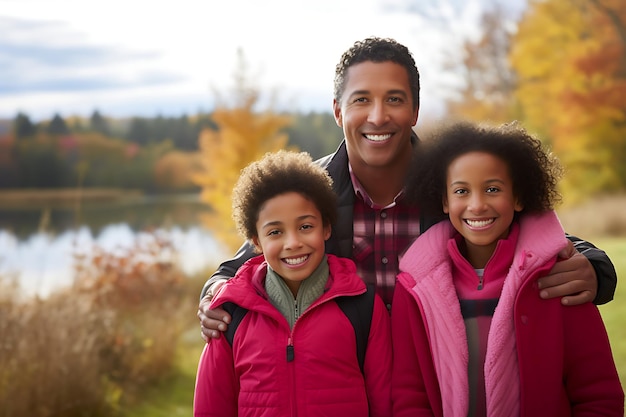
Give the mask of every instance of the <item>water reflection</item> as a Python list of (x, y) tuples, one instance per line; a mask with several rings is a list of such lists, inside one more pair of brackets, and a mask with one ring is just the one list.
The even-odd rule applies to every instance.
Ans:
[(200, 225), (198, 214), (206, 211), (206, 207), (198, 202), (196, 196), (171, 198), (144, 198), (139, 201), (119, 202), (84, 206), (78, 216), (72, 208), (58, 207), (0, 209), (0, 275), (15, 275), (26, 293), (44, 296), (56, 288), (71, 284), (73, 280), (73, 253), (84, 251), (96, 245), (108, 251), (120, 248), (129, 248), (138, 239), (149, 232), (164, 234), (178, 251), (179, 264), (186, 274), (195, 274), (215, 265), (226, 256), (221, 247), (213, 238), (210, 232)]

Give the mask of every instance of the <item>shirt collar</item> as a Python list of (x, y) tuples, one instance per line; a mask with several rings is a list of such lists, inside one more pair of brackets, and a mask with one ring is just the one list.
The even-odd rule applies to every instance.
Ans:
[(351, 164), (348, 162), (349, 173), (354, 190), (357, 197), (362, 199), (369, 208), (376, 210), (388, 209), (396, 206), (398, 200), (404, 193), (404, 188), (396, 195), (391, 203), (385, 206), (379, 205), (374, 202), (369, 196), (364, 188), (361, 184), (356, 176), (353, 171)]

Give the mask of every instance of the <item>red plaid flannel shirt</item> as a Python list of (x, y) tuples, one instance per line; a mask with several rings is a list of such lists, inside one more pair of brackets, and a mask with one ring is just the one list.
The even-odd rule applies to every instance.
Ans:
[(389, 309), (391, 304), (396, 277), (398, 273), (398, 258), (419, 234), (419, 212), (417, 207), (403, 203), (403, 192), (399, 193), (391, 204), (384, 207), (374, 204), (350, 169), (351, 178), (356, 195), (353, 216), (353, 258), (357, 266), (358, 273), (366, 283), (372, 283), (376, 285), (377, 291)]

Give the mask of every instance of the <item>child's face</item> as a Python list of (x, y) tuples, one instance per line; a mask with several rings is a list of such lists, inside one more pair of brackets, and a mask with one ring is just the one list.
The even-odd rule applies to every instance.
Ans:
[(444, 212), (448, 214), (451, 222), (455, 228), (465, 239), (468, 251), (477, 251), (483, 253), (487, 261), (495, 249), (498, 240), (507, 237), (509, 228), (513, 220), (515, 211), (521, 211), (523, 207), (518, 201), (513, 191), (513, 183), (506, 163), (501, 159), (491, 154), (484, 152), (471, 152), (459, 156), (450, 163), (447, 171), (446, 192), (444, 200)]
[(254, 244), (262, 251), (266, 260), (273, 270), (282, 277), (295, 296), (301, 282), (310, 276), (323, 259), (325, 252), (325, 242), (330, 236), (331, 230), (330, 226), (324, 226), (321, 214), (314, 203), (295, 192), (289, 192), (269, 199), (262, 207), (259, 213), (256, 228), (258, 236), (253, 239)]

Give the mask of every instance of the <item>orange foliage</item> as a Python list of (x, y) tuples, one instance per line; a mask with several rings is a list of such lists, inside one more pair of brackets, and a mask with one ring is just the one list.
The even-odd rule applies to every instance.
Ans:
[(154, 170), (155, 180), (158, 186), (164, 189), (183, 189), (188, 188), (193, 185), (192, 178), (194, 172), (198, 170), (201, 164), (198, 153), (190, 153), (179, 151), (170, 151), (164, 155), (156, 162)]
[(528, 126), (550, 140), (554, 150), (568, 170), (563, 182), (564, 193), (569, 201), (574, 202), (600, 192), (613, 192), (626, 189), (626, 170), (622, 167), (626, 153), (626, 9), (620, 0), (544, 0), (530, 2), (529, 11), (520, 24), (511, 55), (511, 63), (519, 75), (517, 94)]

